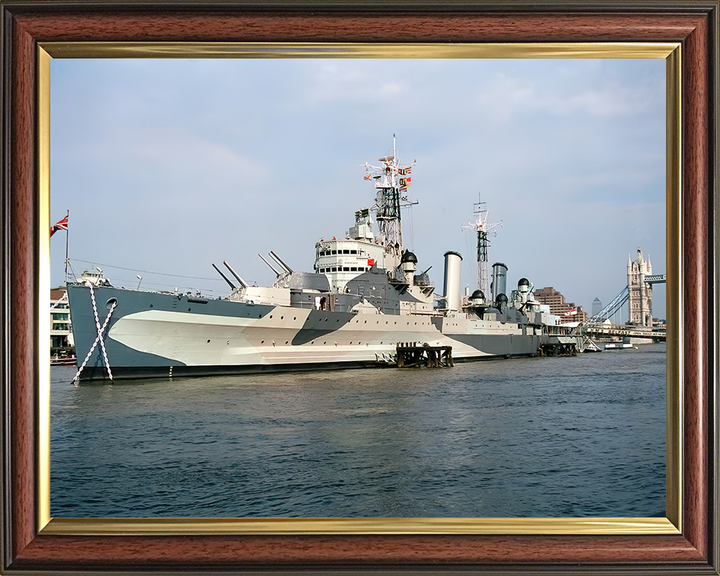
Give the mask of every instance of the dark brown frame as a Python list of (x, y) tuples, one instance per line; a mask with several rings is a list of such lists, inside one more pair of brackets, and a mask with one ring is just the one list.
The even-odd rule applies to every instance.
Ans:
[[(1, 62), (2, 163), (0, 167), (1, 205), (2, 343), (1, 362), (3, 426), (2, 463), (2, 553), (0, 568), (4, 573), (149, 571), (296, 572), (347, 572), (620, 573), (719, 574), (718, 501), (718, 271), (717, 138), (718, 0), (711, 1), (559, 2), (539, 6), (523, 0), (502, 4), (475, 2), (436, 4), (421, 2), (395, 3), (191, 2), (83, 0), (29, 1), (2, 0)], [(630, 41), (677, 42), (682, 43), (682, 219), (684, 324), (681, 332), (684, 436), (683, 447), (682, 535), (585, 536), (407, 535), (310, 535), (73, 536), (38, 534), (37, 392), (39, 296), (36, 275), (38, 269), (37, 132), (37, 43), (63, 41), (404, 42), (591, 42)]]

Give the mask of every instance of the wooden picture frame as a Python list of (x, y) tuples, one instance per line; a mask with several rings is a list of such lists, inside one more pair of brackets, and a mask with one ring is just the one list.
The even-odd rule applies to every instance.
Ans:
[[(171, 5), (158, 0), (119, 4), (101, 1), (7, 1), (2, 1), (2, 287), (3, 483), (2, 570), (7, 573), (149, 571), (278, 572), (446, 572), (633, 572), (718, 574), (718, 425), (717, 152), (718, 2), (668, 0), (636, 5), (625, 2), (534, 4), (454, 3), (438, 5), (416, 2), (402, 4), (185, 2)], [(629, 42), (678, 43), (680, 48), (671, 66), (679, 66), (681, 79), (678, 150), (668, 150), (682, 158), (682, 172), (675, 171), (669, 161), (668, 180), (678, 180), (680, 205), (668, 211), (677, 215), (682, 254), (674, 254), (682, 274), (682, 324), (677, 340), (681, 395), (678, 399), (683, 434), (679, 451), (678, 531), (591, 535), (564, 530), (554, 533), (515, 533), (499, 520), (493, 533), (465, 533), (461, 530), (383, 534), (299, 531), (238, 533), (216, 527), (199, 531), (197, 522), (188, 521), (186, 530), (142, 532), (142, 522), (114, 523), (114, 528), (94, 534), (47, 529), (41, 500), (48, 493), (41, 474), (42, 433), (47, 417), (37, 410), (43, 376), (40, 317), (45, 287), (38, 279), (44, 236), (38, 232), (49, 218), (37, 192), (47, 184), (49, 159), (37, 145), (46, 135), (39, 120), (46, 83), (43, 44), (52, 44), (69, 54), (84, 42), (106, 43), (269, 42), (316, 43), (528, 43)]]

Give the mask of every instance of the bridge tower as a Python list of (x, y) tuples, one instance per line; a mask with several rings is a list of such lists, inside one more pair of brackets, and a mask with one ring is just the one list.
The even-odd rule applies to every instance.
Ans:
[(645, 261), (640, 247), (638, 247), (636, 257), (633, 262), (629, 254), (627, 269), (628, 295), (629, 317), (629, 323), (637, 326), (652, 327), (652, 287), (649, 283), (645, 281), (645, 277), (652, 275), (652, 266), (650, 260)]

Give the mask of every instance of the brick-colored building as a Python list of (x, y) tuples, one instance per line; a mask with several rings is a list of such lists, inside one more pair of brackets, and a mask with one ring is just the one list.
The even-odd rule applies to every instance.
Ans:
[(588, 316), (581, 306), (577, 306), (573, 303), (569, 303), (565, 301), (565, 297), (558, 291), (552, 287), (545, 287), (534, 291), (534, 295), (537, 300), (543, 304), (549, 305), (552, 314), (559, 316), (561, 323), (584, 322), (587, 320)]

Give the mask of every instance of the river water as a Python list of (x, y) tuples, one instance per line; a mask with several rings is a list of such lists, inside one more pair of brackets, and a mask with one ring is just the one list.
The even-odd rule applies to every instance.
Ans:
[(59, 517), (460, 517), (665, 516), (665, 344), (651, 344), (632, 349), (566, 358), (529, 358), (465, 363), (442, 369), (378, 369), (267, 375), (133, 381), (128, 383), (72, 385), (75, 368), (53, 367), (51, 401), (51, 515)]

